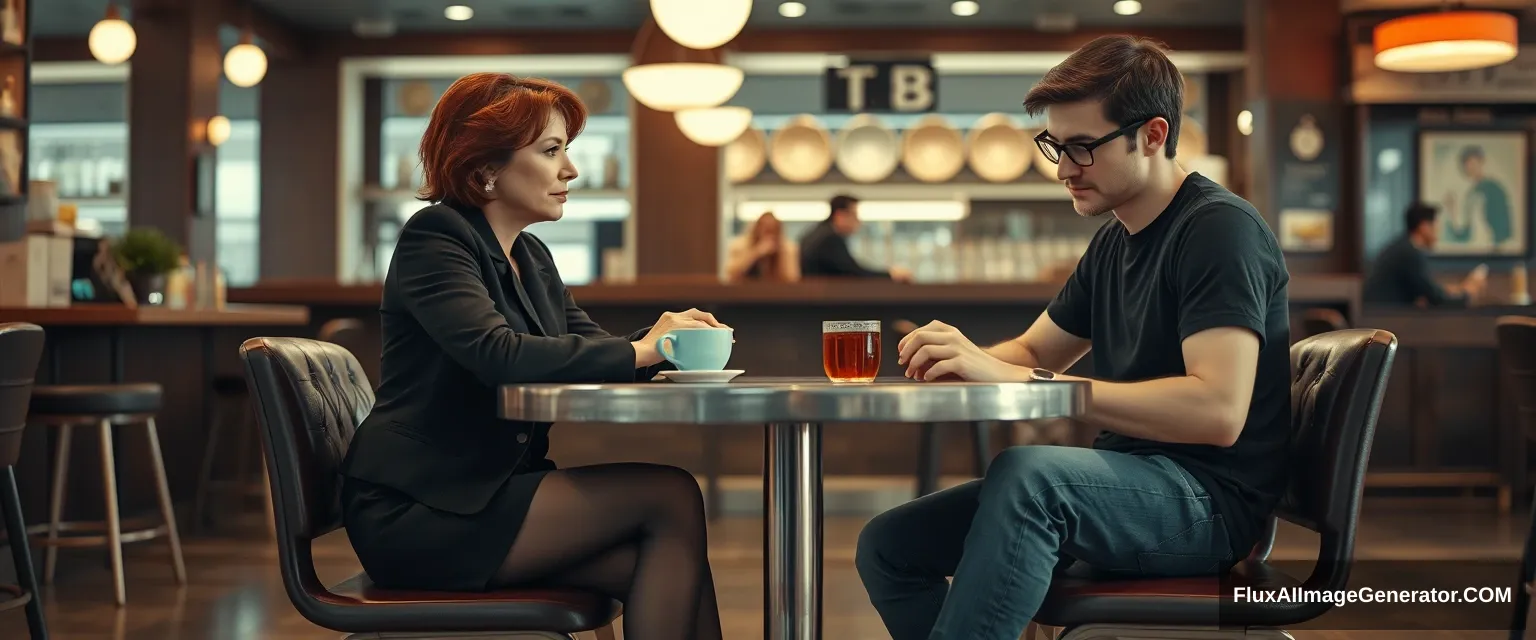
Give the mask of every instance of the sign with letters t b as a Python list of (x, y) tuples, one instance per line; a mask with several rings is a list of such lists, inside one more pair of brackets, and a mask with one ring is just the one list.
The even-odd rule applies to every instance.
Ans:
[(937, 110), (938, 79), (930, 60), (875, 60), (865, 61), (851, 60), (847, 67), (827, 68), (825, 74), (826, 110), (830, 112), (928, 112)]

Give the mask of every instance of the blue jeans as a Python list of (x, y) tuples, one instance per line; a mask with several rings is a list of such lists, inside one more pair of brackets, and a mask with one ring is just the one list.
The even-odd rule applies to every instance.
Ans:
[(872, 602), (894, 640), (1017, 640), (1043, 601), (1054, 573), (1080, 560), (1100, 571), (1133, 575), (1185, 576), (1217, 574), (1233, 564), (1222, 516), (1212, 514), (1209, 493), (1174, 461), (1162, 456), (1141, 456), (1077, 447), (1021, 446), (1002, 451), (991, 464), (984, 478), (914, 500), (873, 518), (859, 536), (855, 564)]

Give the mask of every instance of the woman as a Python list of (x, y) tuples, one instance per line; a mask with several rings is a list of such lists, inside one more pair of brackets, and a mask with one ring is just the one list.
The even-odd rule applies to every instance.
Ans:
[(548, 458), (550, 424), (504, 421), (497, 417), (497, 389), (502, 384), (538, 382), (629, 382), (649, 380), (664, 364), (653, 345), (655, 338), (677, 327), (724, 326), (705, 312), (665, 313), (654, 326), (620, 338), (604, 332), (577, 305), (560, 278), (546, 244), (523, 230), (531, 224), (560, 219), (568, 185), (579, 174), (565, 151), (585, 124), (585, 108), (571, 91), (550, 82), (482, 72), (461, 78), (446, 91), (434, 109), (419, 149), (426, 180), (419, 197), (435, 204), (418, 211), (402, 228), (384, 286), (381, 308), (383, 352), (376, 404), (353, 438), (343, 466), (342, 508), (349, 539), (372, 580), (390, 588), (473, 591), (509, 586), (559, 586), (595, 590), (625, 603), (624, 636), (633, 640), (722, 637), (706, 552), (705, 518), (699, 488), (691, 474), (674, 467), (633, 463), (559, 469)]
[(770, 212), (765, 212), (753, 224), (746, 233), (733, 239), (728, 245), (726, 273), (727, 281), (734, 282), (755, 279), (761, 279), (792, 282), (800, 279), (799, 259), (796, 245), (784, 237), (782, 223)]

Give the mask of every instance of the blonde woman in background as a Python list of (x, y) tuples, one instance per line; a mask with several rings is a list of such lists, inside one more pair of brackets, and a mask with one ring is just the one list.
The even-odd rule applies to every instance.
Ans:
[(772, 212), (764, 212), (745, 233), (731, 240), (728, 246), (726, 274), (728, 282), (740, 282), (750, 280), (764, 280), (791, 282), (800, 280), (800, 269), (797, 245), (785, 237), (782, 222), (775, 217)]

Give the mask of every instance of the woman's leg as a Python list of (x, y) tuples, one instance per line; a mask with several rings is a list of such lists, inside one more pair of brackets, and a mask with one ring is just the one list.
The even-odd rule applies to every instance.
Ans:
[[(531, 583), (525, 586), (571, 587), (594, 590), (619, 602), (629, 602), (639, 553), (638, 544), (628, 543), (614, 548), (594, 558), (553, 574), (546, 581)], [(710, 640), (720, 637), (722, 627), (710, 568), (706, 565), (699, 606), (695, 639)]]
[[(693, 476), (675, 467), (635, 463), (618, 463), (552, 471), (541, 481), (520, 534), (496, 576), (500, 584), (558, 583), (608, 591), (626, 582), (625, 567), (632, 577), (625, 602), (624, 636), (631, 640), (686, 638), (713, 640), (721, 636), (707, 557), (707, 542), (701, 492)], [(635, 549), (633, 565), (621, 550), (627, 547)], [(589, 580), (577, 585), (570, 580), (584, 576)]]

